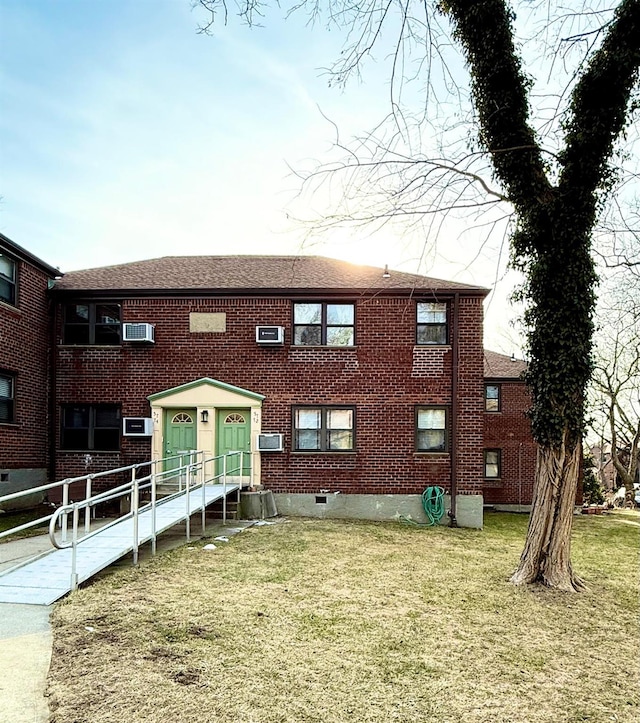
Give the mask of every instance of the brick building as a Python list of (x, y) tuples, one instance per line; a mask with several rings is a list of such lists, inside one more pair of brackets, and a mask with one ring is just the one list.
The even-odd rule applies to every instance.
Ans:
[[(483, 302), (487, 289), (318, 257), (226, 256), (221, 257), (170, 257), (69, 273), (57, 279), (47, 299), (45, 282), (31, 316), (37, 320), (39, 372), (33, 371), (34, 408), (24, 414), (37, 417), (35, 442), (45, 466), (47, 445), (51, 443), (51, 478), (62, 479), (167, 456), (186, 449), (202, 449), (215, 455), (231, 450), (247, 451), (246, 481), (273, 491), (280, 513), (390, 519), (402, 513), (420, 517), (420, 495), (427, 486), (440, 485), (447, 491), (447, 507), (460, 525), (481, 527), (483, 503), (530, 503), (533, 449), (523, 412), (528, 398), (511, 362), (508, 375), (496, 360), (509, 358), (482, 351)], [(491, 409), (488, 394), (497, 394), (498, 409)], [(51, 390), (51, 413), (47, 419), (46, 390)], [(47, 379), (47, 347), (52, 351)]]
[(59, 275), (58, 271), (13, 242), (0, 233), (0, 496), (45, 483), (48, 475), (49, 451), (48, 425), (50, 392), (49, 355), (51, 330), (49, 301), (47, 292), (50, 281)]
[[(221, 454), (230, 444), (256, 453), (257, 432), (283, 434), (283, 451), (254, 454), (256, 481), (274, 492), (280, 511), (328, 514), (366, 515), (393, 494), (392, 505), (435, 484), (455, 493), (455, 513), (462, 523), (481, 522), (483, 475), (482, 404), (483, 394), (482, 304), (486, 289), (315, 257), (235, 257), (166, 258), (69, 273), (57, 282), (53, 291), (56, 304), (56, 477), (65, 477), (166, 455), (180, 445)], [(120, 436), (122, 418), (153, 418), (152, 438)], [(154, 342), (124, 340), (122, 329), (134, 322), (154, 331)], [(256, 341), (256, 328), (263, 326), (283, 332), (283, 344)]]
[(532, 497), (537, 449), (532, 437), (530, 423), (525, 414), (530, 405), (530, 398), (523, 376), (527, 363), (485, 349), (484, 356), (485, 395), (484, 410), (484, 475), (483, 490), (484, 502), (499, 509), (517, 509), (530, 506)]

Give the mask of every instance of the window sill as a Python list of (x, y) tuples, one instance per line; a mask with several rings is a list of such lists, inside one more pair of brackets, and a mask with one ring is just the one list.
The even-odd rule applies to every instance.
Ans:
[(418, 344), (414, 344), (414, 349), (426, 349), (447, 350), (451, 350), (451, 344)]
[(300, 455), (304, 456), (315, 455), (346, 456), (351, 455), (356, 455), (358, 451), (354, 450), (337, 451), (321, 450), (292, 450), (291, 453), (293, 455)]
[(357, 345), (349, 345), (351, 346), (343, 345), (300, 345), (292, 344), (288, 347), (291, 349), (312, 350), (353, 350), (357, 349)]
[(106, 450), (84, 449), (64, 449), (58, 448), (56, 452), (62, 454), (116, 454), (120, 455), (121, 451), (120, 449), (114, 450)]
[(105, 345), (91, 344), (80, 344), (76, 345), (72, 344), (58, 344), (58, 348), (69, 349), (123, 349), (122, 344)]
[(11, 312), (17, 316), (22, 316), (23, 312), (15, 305), (0, 300), (0, 308), (4, 309)]
[(484, 478), (482, 483), (483, 487), (501, 487), (502, 485), (502, 479), (500, 478)]
[(428, 457), (432, 458), (435, 457), (450, 458), (450, 452), (446, 451), (422, 451), (414, 450), (414, 456), (421, 457)]
[(21, 427), (21, 424), (16, 422), (0, 422), (0, 427), (19, 428)]

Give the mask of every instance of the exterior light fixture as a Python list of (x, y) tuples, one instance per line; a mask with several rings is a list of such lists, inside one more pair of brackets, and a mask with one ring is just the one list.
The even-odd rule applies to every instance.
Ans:
[(201, 422), (204, 423), (208, 423), (208, 420), (209, 414), (208, 410), (202, 410), (201, 413)]

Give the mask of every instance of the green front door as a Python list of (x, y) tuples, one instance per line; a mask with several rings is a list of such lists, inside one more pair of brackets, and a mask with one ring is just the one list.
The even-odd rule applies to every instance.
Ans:
[(196, 449), (196, 409), (165, 409), (164, 457), (175, 457), (165, 461), (165, 471), (169, 471), (187, 463), (189, 459), (187, 452)]
[[(250, 451), (251, 447), (250, 440), (251, 422), (250, 409), (217, 409), (216, 455), (223, 455), (229, 452), (247, 452), (243, 457), (243, 465), (242, 476), (250, 476)], [(239, 455), (228, 458), (227, 463), (227, 471), (230, 476), (238, 476), (240, 462)], [(217, 466), (217, 474), (222, 473), (222, 463), (220, 459)]]

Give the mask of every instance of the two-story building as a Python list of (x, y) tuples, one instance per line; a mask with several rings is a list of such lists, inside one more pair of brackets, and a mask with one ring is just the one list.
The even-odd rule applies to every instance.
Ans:
[(48, 286), (60, 272), (0, 233), (0, 496), (47, 483), (50, 460), (49, 435), (50, 382), (49, 351), (51, 344), (51, 313)]
[[(440, 485), (453, 494), (453, 512), (462, 524), (481, 525), (483, 476), (483, 390), (482, 305), (486, 289), (316, 257), (226, 256), (220, 257), (171, 257), (68, 273), (52, 289), (56, 305), (55, 393), (56, 397), (56, 477), (69, 477), (194, 447), (218, 455), (230, 449), (254, 452), (254, 481), (274, 492), (280, 512), (368, 516), (382, 505), (397, 512), (409, 496), (418, 496), (428, 485)], [(123, 418), (153, 418), (151, 438), (122, 436)], [(282, 434), (283, 451), (256, 453), (258, 433)], [(130, 337), (134, 328), (140, 330), (140, 340)], [(268, 331), (274, 338), (259, 338)]]
[(483, 493), (485, 505), (490, 505), (501, 510), (520, 510), (529, 508), (532, 499), (537, 450), (537, 446), (533, 440), (530, 423), (525, 413), (531, 402), (529, 393), (523, 377), (526, 367), (526, 362), (486, 350), (484, 354), (484, 474)]
[[(6, 239), (0, 269), (3, 344), (0, 353), (0, 473), (14, 477), (19, 469), (39, 470), (29, 478), (35, 483), (50, 479), (73, 477), (199, 449), (216, 456), (228, 451), (245, 451), (244, 482), (273, 491), (279, 513), (383, 519), (405, 514), (420, 517), (420, 495), (427, 486), (441, 485), (447, 493), (447, 505), (458, 524), (481, 527), (483, 505), (529, 505), (536, 453), (524, 412), (529, 403), (521, 374), (523, 364), (482, 349), (484, 288), (316, 257), (261, 256), (170, 257), (60, 274)], [(48, 279), (59, 276), (47, 294)]]

